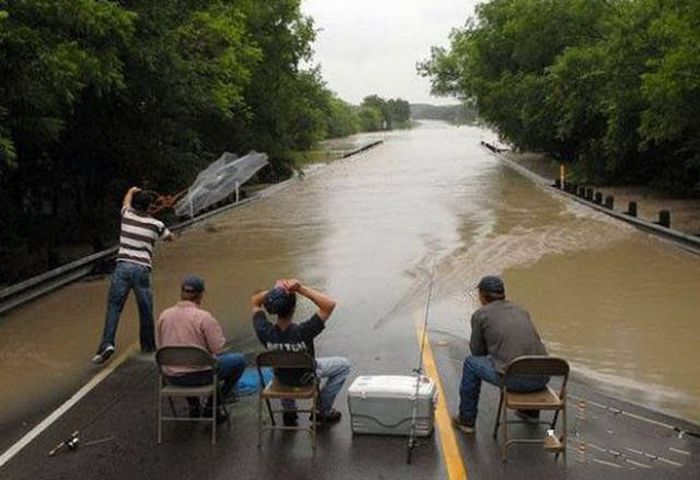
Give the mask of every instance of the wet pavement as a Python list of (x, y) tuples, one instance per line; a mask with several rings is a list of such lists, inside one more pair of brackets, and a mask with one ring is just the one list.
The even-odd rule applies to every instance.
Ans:
[[(312, 451), (309, 436), (303, 432), (269, 432), (264, 435), (261, 449), (256, 448), (256, 396), (245, 396), (230, 407), (231, 426), (221, 425), (216, 445), (211, 446), (209, 425), (165, 424), (162, 445), (156, 445), (156, 369), (151, 359), (131, 359), (121, 366), (101, 384), (3, 468), (3, 478), (22, 479), (108, 479), (225, 478), (352, 479), (433, 479), (449, 478), (442, 454), (443, 432), (439, 429), (433, 436), (421, 440), (415, 451), (412, 465), (406, 465), (406, 437), (354, 435), (349, 430), (345, 393), (341, 394), (337, 405), (345, 417), (338, 425), (320, 429), (316, 453)], [(604, 396), (585, 384), (574, 382), (569, 392), (569, 450), (566, 464), (535, 444), (510, 447), (508, 463), (501, 463), (498, 442), (491, 437), (498, 391), (491, 386), (484, 386), (476, 436), (456, 434), (469, 479), (500, 478), (509, 479), (552, 478), (585, 479), (594, 478), (677, 479), (696, 478), (700, 471), (700, 439), (682, 437), (654, 422), (669, 423), (680, 428), (695, 428), (686, 423)], [(387, 343), (386, 349), (369, 355), (352, 355), (356, 373), (402, 373), (406, 362), (419, 353), (415, 331)], [(450, 409), (456, 409), (457, 391), (462, 360), (466, 352), (463, 342), (433, 330), (429, 335), (434, 356)], [(83, 443), (100, 442), (48, 457), (46, 453), (77, 428)], [(512, 435), (533, 438), (544, 436), (544, 427), (526, 426), (511, 428)], [(587, 405), (582, 415), (576, 404), (579, 398), (586, 398)], [(641, 417), (630, 417), (607, 409), (619, 409)], [(185, 403), (178, 404), (181, 413), (185, 413)]]
[[(271, 285), (276, 278), (294, 276), (339, 298), (339, 307), (316, 345), (320, 355), (346, 355), (355, 366), (354, 374), (409, 374), (419, 360), (415, 324), (424, 304), (431, 272), (435, 272), (435, 297), (429, 329), (447, 403), (454, 409), (473, 300), (465, 293), (483, 273), (503, 273), (510, 296), (530, 310), (551, 352), (570, 359), (579, 379), (572, 393), (635, 408), (625, 401), (650, 407), (643, 414), (681, 426), (682, 422), (650, 411), (664, 411), (696, 421), (700, 416), (700, 387), (694, 367), (700, 360), (696, 343), (700, 260), (654, 238), (542, 191), (478, 147), (479, 130), (428, 123), (415, 130), (392, 133), (379, 148), (329, 165), (272, 196), (230, 211), (184, 234), (179, 241), (158, 250), (155, 273), (157, 312), (176, 301), (179, 279), (187, 272), (201, 273), (209, 284), (204, 306), (216, 314), (236, 348), (252, 355), (258, 348), (250, 326), (247, 301), (253, 290)], [(166, 425), (164, 445), (155, 446), (155, 366), (145, 360), (129, 360), (0, 470), (10, 478), (72, 478), (80, 471), (85, 478), (231, 478), (264, 478), (283, 473), (290, 478), (447, 478), (440, 432), (417, 449), (414, 466), (405, 466), (405, 438), (352, 437), (347, 420), (323, 433), (314, 457), (305, 434), (270, 435), (259, 453), (255, 447), (254, 397), (245, 397), (235, 406), (232, 430), (222, 429), (217, 446), (210, 446), (207, 426)], [(100, 370), (88, 365), (101, 328), (107, 279), (74, 284), (5, 316), (0, 322), (1, 451), (5, 449)], [(580, 435), (592, 435), (591, 444), (611, 449), (646, 447), (670, 452), (669, 459), (684, 466), (612, 467), (609, 452), (577, 463), (571, 453), (566, 471), (536, 447), (521, 447), (505, 468), (490, 434), (495, 390), (485, 389), (485, 406), (476, 438), (457, 437), (471, 478), (589, 478), (631, 474), (631, 478), (680, 478), (697, 470), (698, 445), (692, 437), (670, 444), (671, 436), (636, 425), (606, 426), (622, 420), (601, 414)], [(48, 459), (47, 451), (78, 427), (86, 440), (114, 436), (113, 440)], [(119, 330), (119, 354), (136, 339), (135, 307), (129, 301)], [(300, 307), (299, 316), (312, 312), (308, 304)], [(346, 415), (344, 391), (338, 404)]]

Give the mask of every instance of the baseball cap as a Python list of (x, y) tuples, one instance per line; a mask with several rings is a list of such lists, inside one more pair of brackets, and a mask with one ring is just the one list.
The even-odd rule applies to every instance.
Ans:
[(204, 280), (200, 277), (196, 275), (187, 275), (182, 282), (182, 289), (192, 290), (196, 292), (200, 293), (205, 291), (205, 287)]
[(263, 304), (268, 313), (286, 316), (291, 313), (296, 304), (296, 294), (289, 292), (281, 286), (276, 286), (266, 294)]
[(489, 276), (484, 276), (480, 281), (478, 285), (478, 289), (483, 291), (488, 292), (499, 294), (505, 294), (505, 288), (503, 280), (499, 276)]

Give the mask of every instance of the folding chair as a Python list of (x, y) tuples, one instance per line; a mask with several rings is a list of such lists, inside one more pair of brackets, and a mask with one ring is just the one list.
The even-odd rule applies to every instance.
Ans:
[[(271, 367), (276, 371), (287, 369), (305, 369), (315, 372), (316, 364), (314, 358), (303, 352), (289, 352), (274, 351), (258, 354), (256, 361), (261, 387), (258, 404), (258, 448), (261, 448), (263, 430), (305, 430), (310, 433), (312, 440), (312, 448), (315, 452), (316, 444), (316, 416), (319, 393), (319, 382), (315, 376), (311, 384), (304, 386), (288, 386), (280, 382), (276, 376), (266, 385), (264, 379), (262, 371), (262, 367)], [(297, 408), (291, 411), (311, 414), (311, 425), (307, 427), (277, 426), (273, 414), (287, 411), (283, 409), (273, 409), (270, 402), (271, 399), (280, 399), (311, 400), (311, 409)], [(270, 418), (271, 425), (263, 425), (262, 405), (264, 399)]]
[[(555, 412), (551, 422), (539, 421), (540, 424), (546, 424), (554, 431), (560, 410), (562, 414), (561, 435), (554, 438), (554, 444), (547, 445), (547, 450), (556, 452), (555, 459), (561, 454), (566, 462), (567, 423), (566, 418), (566, 386), (569, 374), (569, 365), (564, 359), (546, 356), (522, 356), (514, 359), (505, 366), (501, 380), (499, 404), (493, 436), (497, 438), (499, 425), (502, 426), (503, 436), (501, 450), (502, 461), (506, 461), (508, 447), (515, 443), (544, 443), (545, 439), (509, 439), (508, 424), (521, 423), (531, 423), (527, 421), (507, 420), (507, 410), (549, 410)], [(508, 391), (506, 387), (507, 380), (515, 376), (539, 376), (562, 377), (561, 386), (558, 393), (548, 385), (543, 390), (532, 392), (523, 393)]]
[[(158, 349), (155, 356), (158, 368), (158, 444), (162, 441), (162, 421), (199, 421), (212, 422), (212, 435), (211, 440), (212, 444), (216, 443), (217, 394), (219, 381), (217, 373), (218, 360), (205, 349), (199, 346), (168, 346)], [(212, 368), (212, 383), (200, 386), (181, 386), (168, 383), (167, 379), (162, 370), (163, 366), (183, 366), (199, 368)], [(195, 418), (183, 417), (177, 417), (171, 397), (204, 397), (202, 396), (212, 397), (212, 418), (206, 417)], [(168, 398), (173, 416), (163, 416), (162, 409), (163, 396)]]

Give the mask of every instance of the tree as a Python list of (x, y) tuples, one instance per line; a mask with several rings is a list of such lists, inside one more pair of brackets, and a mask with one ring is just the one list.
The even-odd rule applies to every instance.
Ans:
[(360, 123), (360, 128), (362, 131), (371, 132), (378, 131), (383, 129), (383, 123), (386, 121), (382, 111), (377, 107), (365, 105), (361, 105), (358, 111), (358, 115)]
[(395, 99), (391, 99), (387, 101), (388, 110), (389, 112), (390, 122), (389, 122), (392, 127), (405, 127), (409, 125), (410, 121), (410, 105), (408, 101), (397, 98)]
[(352, 106), (334, 95), (331, 95), (328, 102), (327, 121), (327, 138), (333, 138), (344, 137), (356, 133), (360, 127), (360, 120)]
[(492, 0), (478, 5), (475, 18), (450, 34), (450, 49), (432, 48), (431, 58), (417, 65), (420, 74), (430, 77), (434, 93), (474, 101), (481, 117), (517, 148), (544, 151), (560, 159), (573, 162), (575, 172), (581, 180), (596, 181), (650, 182), (700, 195), (700, 125), (696, 113), (700, 89), (699, 34), (700, 5), (692, 0), (665, 2), (661, 0), (575, 0), (564, 2), (545, 0)]

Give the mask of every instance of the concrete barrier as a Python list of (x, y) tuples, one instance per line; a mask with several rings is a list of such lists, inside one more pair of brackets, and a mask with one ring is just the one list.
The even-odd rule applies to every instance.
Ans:
[(370, 149), (375, 147), (383, 143), (385, 141), (381, 140), (380, 140), (373, 142), (356, 149), (349, 152), (347, 152), (340, 157), (342, 158), (347, 158), (349, 157)]
[(614, 197), (611, 195), (609, 195), (605, 197), (605, 201), (604, 206), (609, 209), (612, 210), (614, 209)]

